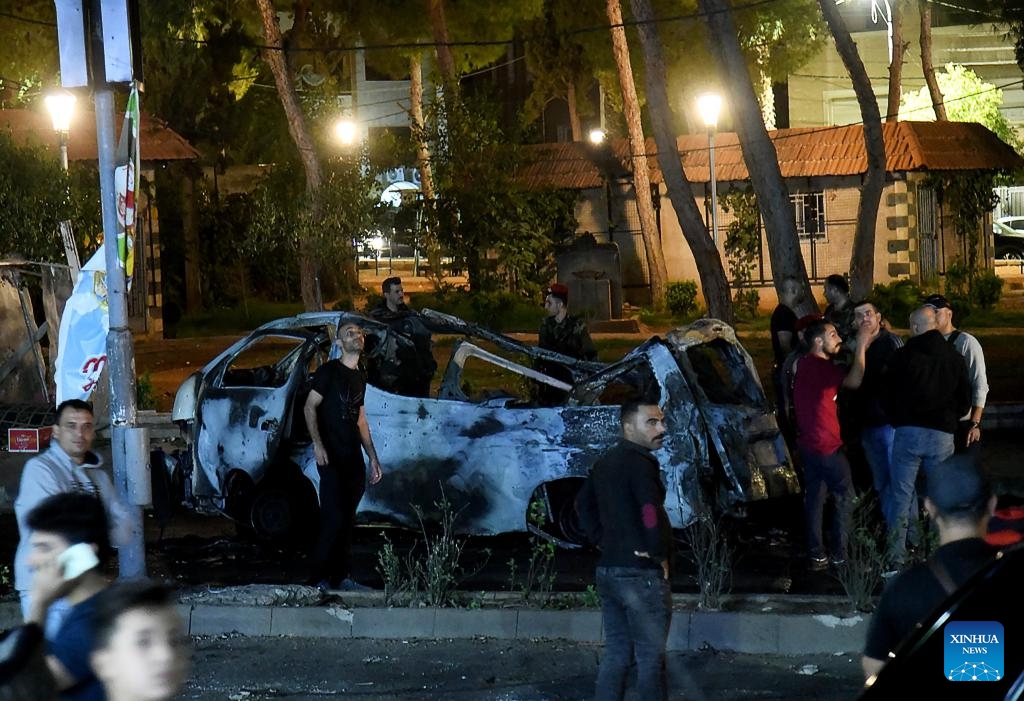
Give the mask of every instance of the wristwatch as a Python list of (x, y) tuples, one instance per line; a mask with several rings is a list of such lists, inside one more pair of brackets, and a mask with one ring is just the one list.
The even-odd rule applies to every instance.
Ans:
[(980, 422), (975, 421), (971, 421), (971, 430), (976, 429), (980, 430)]

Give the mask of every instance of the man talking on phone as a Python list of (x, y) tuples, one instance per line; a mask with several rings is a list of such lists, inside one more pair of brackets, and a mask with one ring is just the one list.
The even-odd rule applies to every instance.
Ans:
[[(63, 401), (57, 408), (50, 446), (46, 451), (28, 460), (22, 472), (18, 495), (14, 503), (20, 538), (14, 561), (14, 574), (15, 586), (21, 599), (23, 615), (27, 617), (31, 601), (29, 593), (32, 584), (28, 558), (31, 529), (26, 522), (27, 515), (46, 498), (59, 493), (84, 492), (97, 496), (105, 507), (110, 528), (110, 542), (115, 548), (129, 542), (134, 518), (130, 509), (118, 495), (108, 473), (104, 470), (102, 457), (91, 449), (96, 434), (93, 410), (89, 403), (76, 399)], [(67, 610), (63, 602), (58, 601), (52, 606), (44, 630), (48, 638), (52, 638)]]
[(30, 532), (28, 565), (32, 573), (30, 595), (26, 624), (44, 626), (49, 608), (57, 599), (63, 599), (70, 606), (56, 634), (47, 640), (46, 663), (56, 683), (61, 701), (104, 701), (104, 689), (89, 666), (94, 637), (93, 618), (98, 596), (109, 585), (102, 573), (102, 565), (110, 550), (106, 509), (98, 497), (84, 492), (68, 492), (47, 497), (26, 516)]

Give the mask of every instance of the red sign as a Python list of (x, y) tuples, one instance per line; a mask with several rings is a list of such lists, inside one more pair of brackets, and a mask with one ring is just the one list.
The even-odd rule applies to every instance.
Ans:
[(17, 453), (36, 453), (48, 447), (53, 427), (48, 426), (43, 428), (8, 428), (8, 452)]

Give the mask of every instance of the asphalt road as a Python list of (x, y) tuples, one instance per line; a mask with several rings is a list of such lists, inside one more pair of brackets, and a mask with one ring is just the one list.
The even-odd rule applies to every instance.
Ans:
[[(204, 701), (317, 701), (337, 697), (356, 698), (368, 701), (440, 699), (494, 701), (563, 701), (592, 698), (600, 648), (594, 645), (546, 641), (455, 640), (431, 641), (314, 640), (294, 638), (247, 638), (231, 636), (196, 640), (192, 678), (180, 698)], [(861, 680), (859, 661), (848, 655), (791, 657), (705, 652), (671, 654), (669, 660), (670, 698), (690, 701), (746, 699), (795, 701), (856, 698)]]

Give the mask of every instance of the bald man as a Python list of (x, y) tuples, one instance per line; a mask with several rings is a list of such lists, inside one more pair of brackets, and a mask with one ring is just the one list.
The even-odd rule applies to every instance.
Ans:
[(915, 483), (920, 469), (924, 471), (925, 480), (941, 479), (940, 464), (954, 453), (954, 436), (958, 420), (971, 406), (971, 385), (963, 358), (939, 331), (935, 310), (929, 306), (921, 306), (910, 315), (911, 338), (891, 355), (883, 376), (883, 401), (886, 413), (895, 429), (891, 463), (889, 511), (885, 521), (890, 525), (889, 572), (902, 568), (906, 555), (906, 536), (910, 521), (917, 518)]

